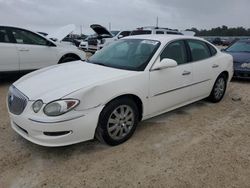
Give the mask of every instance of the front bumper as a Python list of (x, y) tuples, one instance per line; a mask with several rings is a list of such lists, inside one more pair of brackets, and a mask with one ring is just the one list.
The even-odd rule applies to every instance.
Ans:
[[(96, 127), (98, 122), (98, 118), (102, 108), (101, 106), (95, 108), (84, 111), (81, 111), (82, 115), (73, 118), (68, 116), (63, 118), (61, 121), (57, 119), (56, 121), (51, 120), (47, 121), (42, 120), (37, 120), (26, 116), (25, 110), (22, 115), (15, 115), (10, 113), (11, 126), (17, 133), (26, 139), (36, 144), (49, 147), (65, 146), (93, 139), (94, 137)], [(75, 111), (70, 111), (72, 115)]]

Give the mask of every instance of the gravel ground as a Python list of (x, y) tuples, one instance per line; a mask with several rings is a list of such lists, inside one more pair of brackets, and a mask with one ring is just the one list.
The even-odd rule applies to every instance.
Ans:
[[(250, 187), (250, 82), (233, 81), (230, 85), (223, 101), (217, 104), (201, 101), (174, 111), (140, 123), (134, 136), (127, 142), (119, 146), (111, 147), (92, 141), (66, 147), (54, 148), (41, 147), (28, 142), (18, 135), (11, 129), (6, 109), (5, 100), (7, 89), (11, 81), (3, 82), (0, 85), (0, 187), (50, 187), (121, 187), (236, 187)], [(232, 97), (241, 97), (241, 101), (233, 101)]]

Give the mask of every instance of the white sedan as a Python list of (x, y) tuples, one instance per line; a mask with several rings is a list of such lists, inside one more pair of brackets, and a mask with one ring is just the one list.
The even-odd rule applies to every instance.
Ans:
[(59, 146), (68, 145), (97, 138), (110, 145), (118, 145), (129, 139), (133, 134), (139, 121), (144, 120), (208, 97), (213, 102), (219, 102), (223, 97), (233, 74), (233, 60), (231, 56), (221, 52), (215, 47), (203, 39), (192, 37), (173, 35), (142, 35), (128, 37), (115, 42), (97, 53), (85, 62), (79, 61), (50, 67), (33, 72), (21, 78), (10, 87), (7, 101), (12, 127), (19, 134), (31, 142), (45, 146)]
[(42, 68), (60, 63), (63, 63), (82, 59), (83, 61), (85, 58), (85, 53), (74, 46), (70, 45), (63, 44), (59, 42), (71, 32), (71, 25), (62, 28), (62, 30), (57, 32), (53, 37), (59, 41), (55, 42), (37, 33), (25, 29), (9, 26), (0, 26), (0, 72), (11, 72), (28, 71)]

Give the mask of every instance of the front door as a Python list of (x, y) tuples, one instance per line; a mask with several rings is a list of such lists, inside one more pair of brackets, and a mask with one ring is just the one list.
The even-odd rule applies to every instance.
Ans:
[(178, 65), (177, 67), (163, 69), (161, 70), (155, 70), (150, 72), (150, 90), (149, 88), (150, 98), (149, 102), (150, 104), (150, 114), (156, 114), (167, 110), (173, 108), (186, 102), (190, 100), (191, 96), (192, 72), (192, 67), (190, 63), (188, 63), (187, 51), (184, 40), (179, 40), (171, 43), (167, 45), (158, 59), (156, 63), (160, 63), (161, 59), (167, 58), (172, 59), (176, 61)]

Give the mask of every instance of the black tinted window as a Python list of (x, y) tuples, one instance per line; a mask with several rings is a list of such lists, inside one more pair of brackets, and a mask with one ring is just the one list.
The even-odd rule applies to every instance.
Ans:
[(205, 42), (204, 42), (197, 40), (188, 40), (188, 44), (190, 48), (192, 56), (192, 61), (197, 61), (205, 59), (210, 57), (211, 56), (210, 53), (209, 49)]
[(187, 63), (187, 57), (185, 45), (184, 41), (177, 41), (170, 43), (164, 50), (160, 56), (161, 61), (162, 59), (167, 58), (175, 60), (179, 65)]
[(174, 32), (168, 31), (167, 34), (180, 35), (182, 35), (182, 33), (176, 32)]
[(156, 31), (156, 34), (164, 34), (164, 32), (162, 31)]
[(10, 42), (9, 38), (5, 29), (0, 28), (0, 42), (5, 43), (6, 43)]
[(47, 43), (47, 41), (41, 37), (35, 34), (28, 31), (16, 29), (13, 29), (12, 32), (15, 39), (18, 44), (23, 44), (40, 45), (46, 45)]
[(151, 34), (151, 30), (134, 30), (136, 31), (132, 31), (131, 34), (132, 35), (140, 35), (147, 34)]
[(131, 32), (129, 31), (123, 31), (123, 33), (122, 31), (120, 35), (122, 35), (124, 37), (129, 36)]

